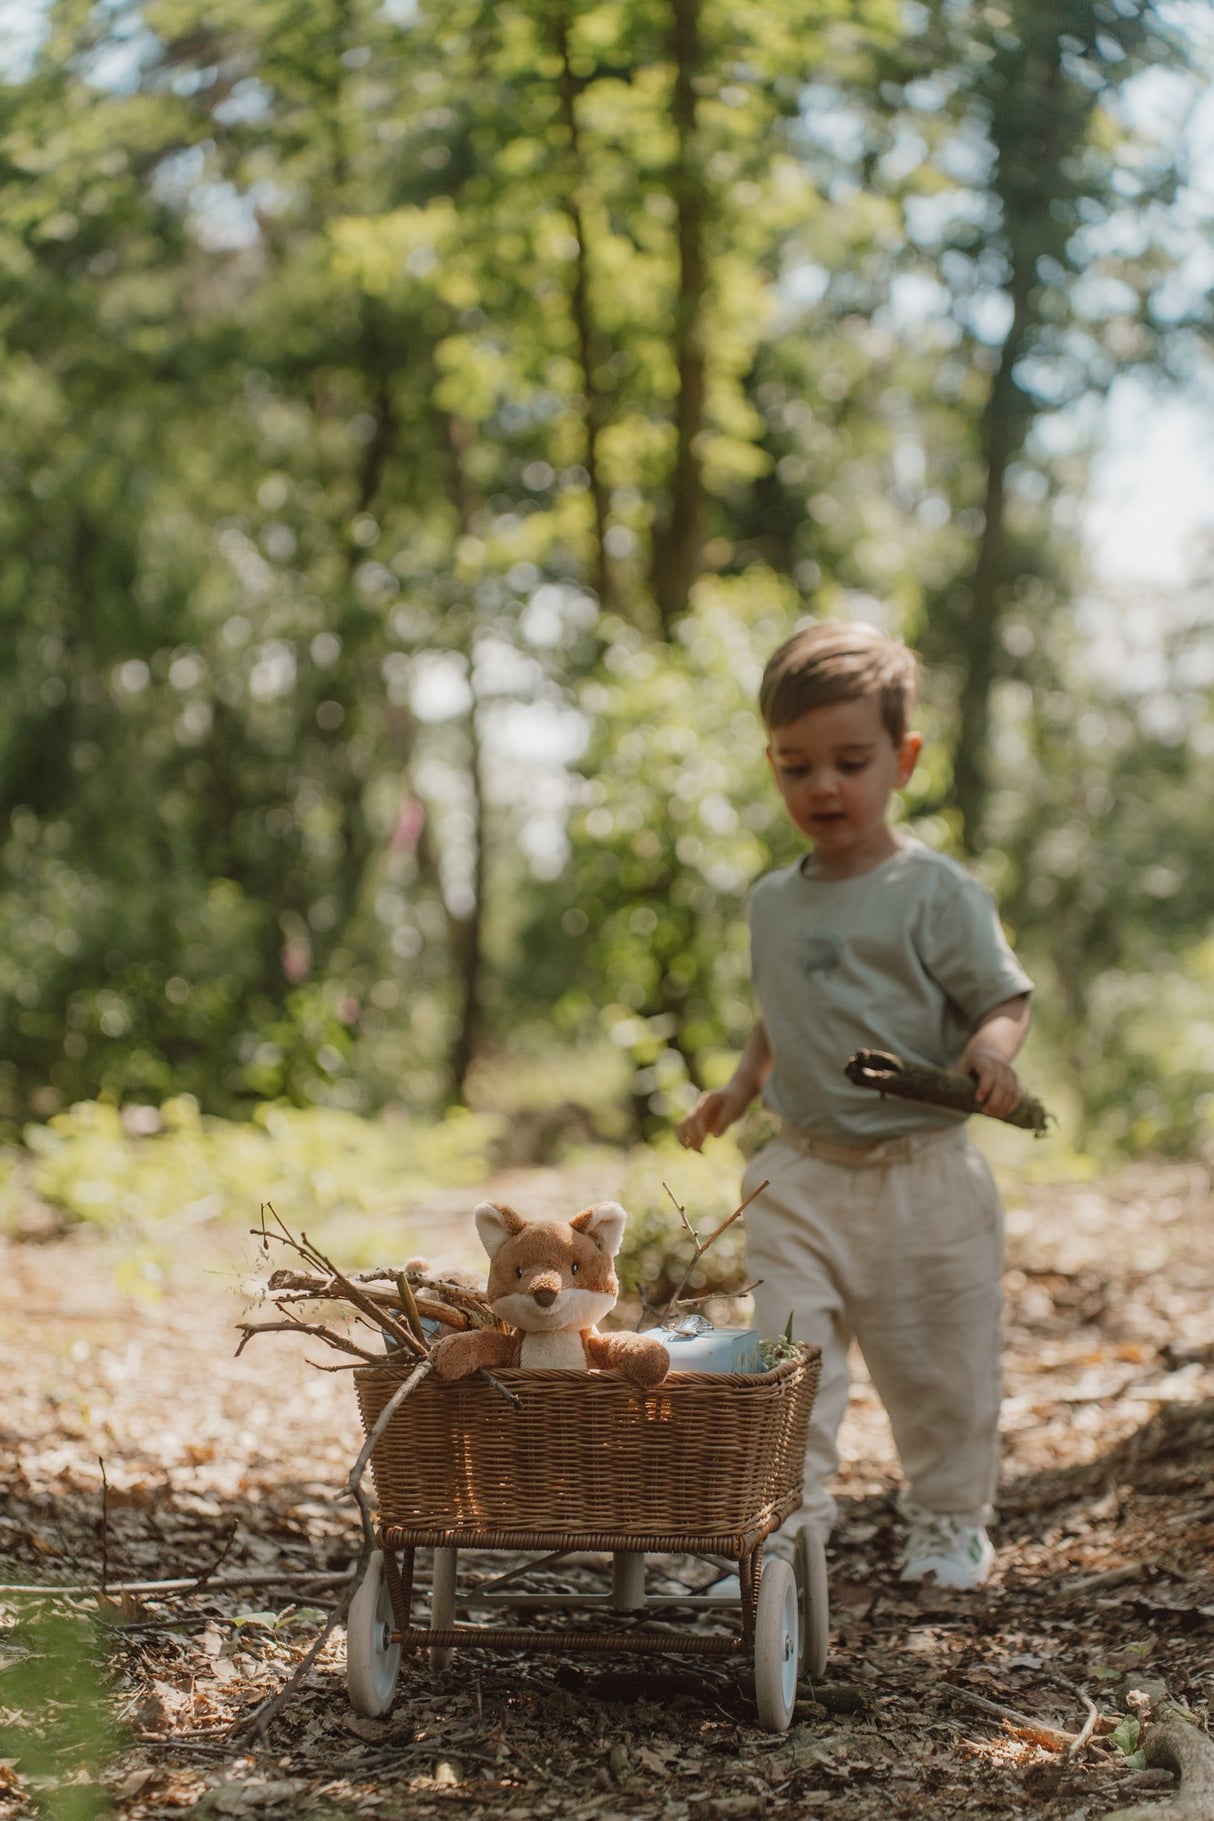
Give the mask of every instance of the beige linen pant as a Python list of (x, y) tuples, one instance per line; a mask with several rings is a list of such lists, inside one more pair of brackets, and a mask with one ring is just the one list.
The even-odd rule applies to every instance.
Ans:
[(751, 1160), (742, 1183), (743, 1196), (767, 1178), (770, 1184), (746, 1210), (748, 1270), (763, 1283), (754, 1291), (757, 1324), (764, 1337), (782, 1334), (792, 1314), (794, 1338), (821, 1346), (823, 1367), (806, 1452), (803, 1504), (781, 1527), (786, 1535), (807, 1522), (825, 1536), (836, 1516), (830, 1486), (838, 1467), (836, 1439), (849, 1397), (848, 1348), (854, 1336), (889, 1417), (911, 1503), (929, 1512), (950, 1513), (975, 1523), (986, 1521), (996, 1489), (1001, 1378), (1002, 1207), (987, 1164), (960, 1127), (951, 1126), (848, 1151), (788, 1129)]

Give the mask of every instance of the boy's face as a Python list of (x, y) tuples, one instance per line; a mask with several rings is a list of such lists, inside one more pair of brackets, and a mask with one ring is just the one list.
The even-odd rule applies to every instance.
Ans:
[(792, 824), (813, 843), (815, 870), (827, 877), (844, 878), (864, 873), (897, 851), (899, 843), (886, 821), (890, 795), (910, 780), (922, 742), (918, 733), (908, 733), (896, 747), (882, 720), (878, 701), (872, 696), (812, 708), (797, 720), (771, 730), (767, 756)]

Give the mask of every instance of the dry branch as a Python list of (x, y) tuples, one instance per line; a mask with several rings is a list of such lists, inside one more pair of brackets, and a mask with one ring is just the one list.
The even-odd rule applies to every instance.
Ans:
[(261, 1332), (295, 1332), (321, 1339), (329, 1346), (357, 1357), (360, 1363), (379, 1364), (383, 1356), (374, 1354), (322, 1325), (304, 1322), (286, 1312), (284, 1320), (275, 1322), (236, 1324), (243, 1337), (236, 1350), (236, 1357), (240, 1355), (254, 1334)]
[[(314, 1273), (279, 1271), (273, 1274), (267, 1287), (269, 1298), (277, 1307), (306, 1302), (344, 1300), (340, 1292), (329, 1281)], [(422, 1291), (418, 1294), (410, 1284), (410, 1294), (419, 1315), (454, 1330), (463, 1331), (478, 1325), (468, 1311), (446, 1300), (440, 1300)], [(351, 1280), (358, 1282), (377, 1305), (392, 1311), (407, 1307), (397, 1292), (373, 1287), (370, 1277), (356, 1277)]]
[(870, 1049), (862, 1049), (854, 1053), (844, 1067), (844, 1074), (853, 1084), (874, 1089), (881, 1093), (966, 1114), (983, 1114), (1040, 1136), (1046, 1133), (1052, 1117), (1034, 1096), (1023, 1092), (1015, 1108), (1007, 1115), (994, 1115), (976, 1101), (976, 1083), (970, 1076), (922, 1065), (911, 1065), (891, 1053)]
[(647, 1311), (652, 1317), (651, 1326), (662, 1326), (679, 1302), (691, 1276), (706, 1251), (738, 1219), (753, 1200), (770, 1185), (765, 1178), (723, 1223), (701, 1242), (698, 1232), (689, 1221), (684, 1207), (676, 1201), (668, 1187), (664, 1185), (680, 1216), (684, 1228), (693, 1241), (693, 1254), (675, 1290), (659, 1312)]
[(997, 1703), (949, 1681), (942, 1685), (967, 1705), (1020, 1729), (1030, 1732), (1041, 1742), (1056, 1750), (1078, 1749), (1078, 1742), (1082, 1735), (1069, 1732)]

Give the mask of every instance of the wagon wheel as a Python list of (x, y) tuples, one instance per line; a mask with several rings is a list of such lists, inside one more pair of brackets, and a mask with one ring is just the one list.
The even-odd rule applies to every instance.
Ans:
[(814, 1681), (820, 1680), (825, 1672), (829, 1648), (829, 1589), (824, 1542), (809, 1528), (804, 1526), (797, 1531), (795, 1540), (794, 1569), (798, 1601), (800, 1674)]
[(363, 1717), (379, 1717), (391, 1706), (401, 1658), (401, 1643), (392, 1639), (396, 1626), (382, 1552), (377, 1550), (371, 1557), (362, 1580), (352, 1600), (347, 1619), (347, 1690), (352, 1707)]
[[(433, 1553), (430, 1630), (446, 1629), (454, 1624), (458, 1549), (438, 1546)], [(430, 1652), (432, 1669), (436, 1672), (444, 1670), (450, 1663), (453, 1653), (452, 1647), (433, 1648)]]
[(768, 1731), (782, 1733), (788, 1729), (795, 1704), (798, 1672), (798, 1594), (793, 1570), (787, 1562), (775, 1557), (763, 1565), (755, 1616), (754, 1671), (759, 1724)]

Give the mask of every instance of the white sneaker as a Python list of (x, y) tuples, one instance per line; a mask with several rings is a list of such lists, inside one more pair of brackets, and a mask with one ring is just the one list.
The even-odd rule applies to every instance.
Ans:
[(955, 1590), (971, 1590), (986, 1582), (996, 1558), (994, 1549), (984, 1528), (963, 1521), (949, 1514), (920, 1512), (913, 1518), (904, 1551), (900, 1579), (904, 1582), (922, 1582), (931, 1577), (937, 1587)]

